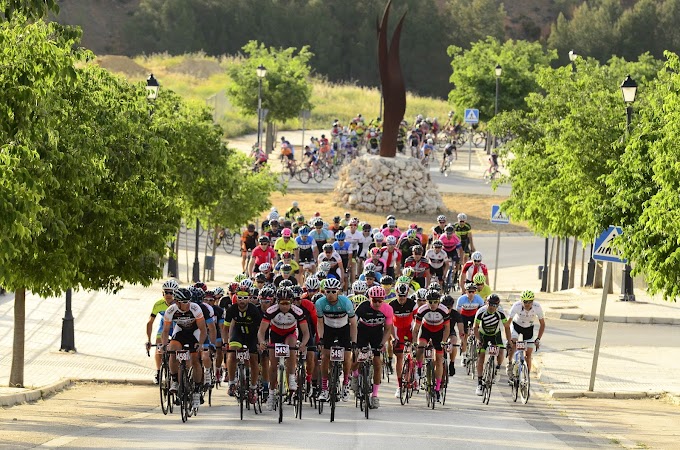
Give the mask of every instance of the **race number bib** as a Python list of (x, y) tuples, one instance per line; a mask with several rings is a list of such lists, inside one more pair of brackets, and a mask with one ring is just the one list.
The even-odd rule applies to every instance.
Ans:
[(333, 361), (337, 361), (341, 362), (344, 361), (344, 355), (345, 349), (342, 347), (331, 347), (330, 352), (330, 360)]
[(289, 357), (290, 353), (290, 350), (289, 345), (285, 344), (277, 344), (279, 343), (275, 344), (275, 357), (279, 358), (280, 357)]

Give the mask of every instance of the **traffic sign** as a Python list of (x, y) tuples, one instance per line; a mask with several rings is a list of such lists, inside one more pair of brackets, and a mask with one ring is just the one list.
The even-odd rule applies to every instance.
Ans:
[(509, 216), (502, 212), (499, 205), (492, 205), (491, 214), (491, 223), (498, 224), (509, 224), (510, 220)]
[(619, 263), (625, 263), (628, 261), (621, 257), (618, 251), (611, 246), (612, 241), (618, 236), (623, 234), (622, 228), (617, 226), (609, 226), (608, 229), (604, 230), (598, 238), (596, 238), (593, 251), (593, 259), (595, 260)]
[(465, 123), (472, 124), (477, 124), (479, 121), (479, 110), (477, 109), (466, 109), (464, 115), (464, 119)]

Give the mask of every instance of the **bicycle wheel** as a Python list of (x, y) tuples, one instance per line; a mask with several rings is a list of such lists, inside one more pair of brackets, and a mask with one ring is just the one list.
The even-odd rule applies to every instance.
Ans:
[(324, 174), (324, 170), (320, 168), (319, 168), (315, 170), (314, 171), (312, 174), (313, 179), (318, 183), (321, 183), (324, 179), (325, 175)]
[(402, 367), (402, 373), (400, 378), (399, 391), (400, 402), (402, 406), (403, 405), (408, 402), (408, 388), (410, 380), (409, 360), (405, 357)]
[(519, 374), (519, 385), (518, 387), (521, 399), (523, 404), (526, 404), (528, 402), (530, 395), (530, 374), (525, 360), (520, 367)]
[(238, 389), (237, 393), (238, 397), (240, 414), (240, 419), (243, 420), (244, 406), (245, 399), (246, 395), (245, 388), (244, 383), (245, 385), (245, 377), (243, 365), (239, 365), (237, 371), (238, 385)]
[(222, 245), (225, 251), (230, 254), (234, 251), (235, 245), (235, 236), (228, 230), (226, 230), (225, 235), (222, 240)]
[(297, 380), (298, 388), (296, 392), (296, 416), (298, 419), (302, 419), (302, 407), (304, 402), (305, 384), (305, 370), (303, 365), (299, 365), (298, 367), (296, 376)]
[(208, 404), (211, 408), (211, 400), (213, 387), (215, 384), (215, 377), (214, 370), (211, 366), (210, 371), (210, 384), (208, 390)]
[(515, 376), (515, 369), (514, 365), (515, 364), (511, 365), (511, 378), (510, 380), (513, 402), (516, 402), (518, 398), (519, 394), (519, 376)]
[(214, 241), (213, 242), (213, 237), (212, 233), (208, 233), (207, 238), (207, 245), (208, 249), (212, 250)]
[(329, 385), (330, 417), (330, 422), (333, 422), (335, 417), (336, 399), (336, 394), (339, 375), (339, 371), (337, 363), (333, 363), (331, 371), (331, 377), (329, 381)]
[(285, 371), (282, 365), (279, 369), (279, 378), (278, 383), (277, 398), (276, 400), (278, 404), (279, 411), (278, 418), (278, 422), (281, 423), (283, 419), (283, 408), (284, 386), (284, 379)]
[(435, 388), (434, 390), (435, 381), (434, 364), (431, 360), (428, 365), (428, 391), (429, 403), (432, 409), (435, 409), (436, 397)]
[(300, 182), (304, 184), (308, 183), (311, 177), (311, 174), (309, 170), (310, 169), (304, 168), (297, 172), (297, 177)]
[(184, 422), (188, 421), (190, 405), (189, 398), (191, 394), (189, 391), (189, 384), (186, 370), (181, 368), (180, 370), (181, 374), (178, 390), (178, 397), (180, 400), (180, 412), (182, 421)]
[(483, 403), (488, 405), (493, 382), (495, 358), (491, 358), (485, 363), (483, 375), (483, 384), (484, 388)]
[(371, 407), (370, 399), (372, 392), (371, 384), (369, 380), (369, 369), (368, 371), (364, 365), (362, 376), (363, 382), (363, 388), (364, 410), (365, 418), (368, 419), (369, 417), (369, 411)]
[(160, 393), (160, 401), (163, 414), (167, 415), (169, 408), (168, 400), (169, 398), (169, 385), (168, 387), (169, 379), (168, 367), (162, 364), (159, 374), (159, 379), (158, 381)]
[(448, 363), (448, 358), (445, 358), (443, 365), (444, 367), (442, 381), (441, 379), (440, 391), (441, 401), (442, 405), (445, 405), (447, 389), (449, 380)]

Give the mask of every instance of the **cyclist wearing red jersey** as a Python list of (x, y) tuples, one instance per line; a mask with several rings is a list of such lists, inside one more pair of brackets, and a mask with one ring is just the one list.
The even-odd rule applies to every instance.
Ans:
[(412, 268), (414, 271), (414, 280), (421, 286), (428, 286), (430, 278), (430, 264), (428, 259), (423, 256), (424, 250), (422, 246), (418, 245), (411, 248), (413, 254), (407, 258), (404, 264), (404, 268)]
[(398, 387), (395, 393), (395, 397), (399, 398), (400, 394), (401, 378), (403, 369), (404, 351), (404, 345), (406, 341), (413, 342), (412, 332), (411, 329), (416, 310), (416, 302), (414, 298), (409, 298), (410, 285), (406, 283), (397, 283), (395, 290), (397, 297), (389, 303), (393, 310), (393, 336), (395, 339), (393, 346), (393, 350), (396, 357), (396, 367)]
[(469, 283), (473, 283), (473, 277), (478, 273), (482, 273), (487, 279), (489, 278), (488, 271), (486, 265), (482, 263), (482, 253), (477, 251), (472, 254), (472, 260), (465, 263), (462, 268), (460, 276), (459, 285), (463, 294), (465, 293), (465, 286)]
[(435, 351), (435, 391), (438, 402), (440, 399), (440, 389), (443, 370), (443, 348), (442, 344), (447, 337), (448, 339), (450, 332), (450, 314), (448, 309), (440, 303), (440, 296), (438, 292), (433, 290), (428, 290), (426, 298), (428, 303), (419, 307), (416, 313), (413, 333), (416, 337), (419, 332), (417, 358), (419, 363), (419, 367), (422, 367), (423, 355), (423, 347), (427, 345), (431, 341), (433, 347)]
[(252, 274), (260, 271), (260, 265), (266, 263), (272, 265), (277, 262), (278, 254), (270, 246), (270, 240), (268, 236), (261, 236), (258, 241), (260, 245), (251, 252), (251, 260), (248, 269), (248, 273)]

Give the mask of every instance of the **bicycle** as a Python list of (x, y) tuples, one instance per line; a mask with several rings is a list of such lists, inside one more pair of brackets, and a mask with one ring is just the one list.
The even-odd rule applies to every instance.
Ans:
[(173, 412), (174, 394), (169, 391), (171, 381), (169, 365), (169, 356), (168, 352), (163, 352), (162, 344), (157, 344), (157, 352), (162, 353), (162, 360), (160, 369), (158, 382), (159, 386), (160, 394), (161, 407), (164, 415), (166, 415)]
[(434, 349), (431, 342), (426, 346), (420, 346), (418, 347), (424, 349), (424, 358), (426, 362), (425, 390), (427, 407), (435, 408), (436, 399), (435, 386), (435, 378), (434, 355)]
[[(340, 374), (344, 360), (345, 351), (344, 347), (332, 346), (330, 350), (330, 361), (331, 367), (330, 367), (329, 390), (329, 400), (331, 413), (330, 414), (330, 422), (334, 422), (335, 416), (336, 405), (340, 398), (341, 394), (342, 385), (340, 377)], [(323, 409), (323, 402), (319, 402), (319, 413), (321, 413)]]
[(445, 154), (444, 157), (442, 166), (440, 168), (440, 173), (444, 174), (445, 177), (448, 177), (450, 167), (452, 163), (453, 157)]
[(287, 386), (286, 367), (286, 360), (290, 355), (290, 349), (296, 350), (300, 347), (291, 347), (287, 344), (280, 344), (278, 343), (273, 346), (276, 358), (278, 358), (278, 363), (277, 367), (278, 375), (278, 382), (277, 391), (275, 394), (274, 410), (278, 409), (278, 422), (281, 423), (283, 419), (284, 391), (284, 382)]
[(373, 355), (371, 347), (370, 346), (359, 349), (356, 355), (356, 359), (359, 364), (359, 375), (357, 391), (355, 393), (355, 406), (359, 406), (360, 410), (364, 412), (365, 418), (369, 419), (369, 411), (371, 408), (371, 398), (373, 387), (372, 378), (373, 380)]
[(533, 342), (518, 340), (515, 344), (515, 352), (511, 363), (509, 384), (511, 385), (513, 400), (515, 403), (519, 397), (524, 405), (528, 402), (530, 394), (530, 374), (525, 357), (525, 353), (527, 344), (532, 344)]
[(193, 371), (191, 366), (187, 367), (187, 361), (191, 361), (191, 355), (189, 349), (189, 345), (185, 343), (183, 350), (171, 351), (166, 351), (166, 353), (174, 354), (179, 363), (178, 380), (178, 389), (176, 397), (176, 401), (180, 409), (180, 413), (182, 422), (186, 422), (188, 418), (197, 413), (197, 408), (193, 408), (192, 396), (194, 390)]
[(306, 381), (306, 351), (304, 352), (298, 352), (295, 377), (296, 377), (298, 387), (293, 398), (292, 399), (295, 407), (295, 414), (298, 419), (302, 419), (302, 408), (306, 395), (306, 389), (305, 385)]
[(207, 391), (208, 397), (208, 405), (212, 407), (211, 400), (213, 387), (216, 386), (216, 376), (214, 368), (214, 360), (216, 351), (212, 346), (209, 351), (210, 365), (209, 369), (209, 373), (210, 381), (208, 385), (205, 384), (205, 379), (201, 391), (201, 398), (203, 399)]
[(476, 363), (478, 358), (477, 347), (477, 343), (475, 338), (473, 334), (469, 332), (467, 339), (467, 347), (465, 355), (465, 365), (468, 376), (469, 375), (474, 379), (477, 375)]
[(449, 380), (449, 373), (448, 369), (449, 363), (449, 358), (452, 346), (460, 346), (456, 344), (452, 344), (449, 342), (445, 342), (447, 343), (442, 343), (444, 352), (443, 365), (443, 376), (441, 382), (440, 389), (440, 393), (442, 405), (445, 405), (447, 391)]
[(486, 355), (487, 359), (484, 364), (482, 379), (483, 393), (482, 402), (488, 405), (492, 388), (496, 374), (496, 358), (499, 353), (499, 347), (489, 343), (486, 350)]
[[(235, 376), (237, 391), (236, 395), (239, 403), (240, 419), (243, 420), (243, 414), (244, 408), (250, 410), (250, 403), (253, 403), (251, 397), (249, 390), (250, 370), (249, 362), (250, 358), (250, 352), (245, 346), (240, 349), (228, 351), (235, 353), (237, 364), (237, 368)], [(253, 407), (256, 414), (258, 413), (257, 408)]]
[(416, 387), (416, 363), (413, 352), (413, 343), (407, 340), (404, 344), (404, 358), (400, 383), (399, 387), (400, 395), (400, 401), (402, 405), (408, 403), (413, 394), (413, 392)]
[(387, 383), (391, 382), (390, 381), (390, 376), (393, 372), (392, 368), (389, 362), (389, 356), (387, 350), (383, 350), (381, 353), (382, 373), (382, 378), (387, 380)]
[(492, 165), (485, 170), (483, 174), (483, 179), (487, 182), (492, 181), (500, 176), (500, 172), (497, 165)]
[(217, 234), (217, 238), (214, 238), (213, 233), (208, 233), (207, 240), (208, 249), (212, 249), (214, 244), (218, 246), (222, 246), (225, 252), (231, 254), (234, 250), (236, 242), (236, 235), (239, 234), (239, 242), (240, 240), (240, 233), (233, 233), (228, 229), (221, 229)]

